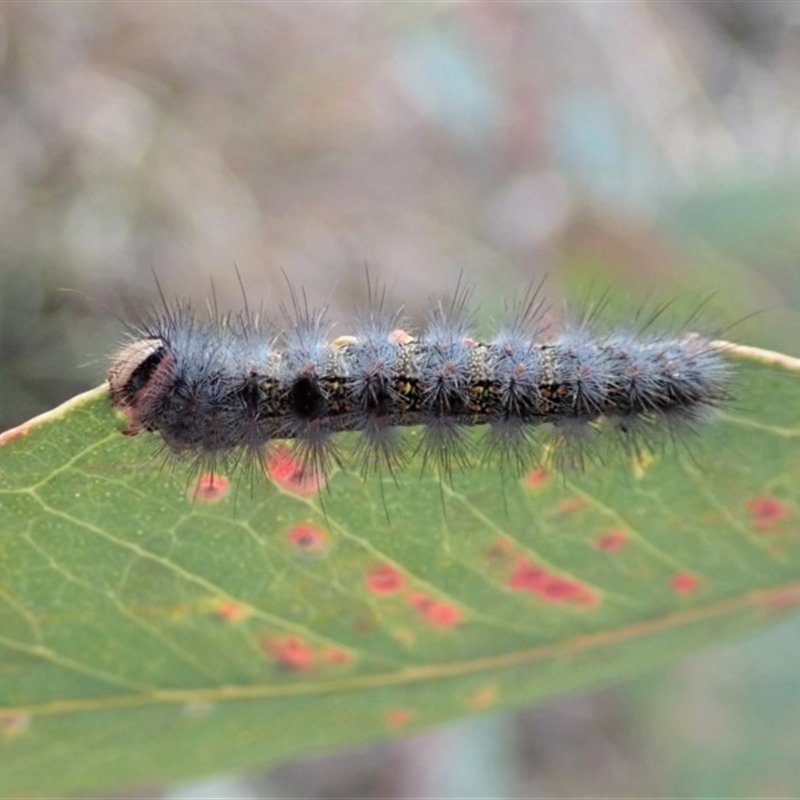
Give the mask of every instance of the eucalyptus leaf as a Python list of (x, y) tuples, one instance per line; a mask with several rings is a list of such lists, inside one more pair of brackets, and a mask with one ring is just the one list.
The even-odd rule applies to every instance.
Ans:
[(799, 362), (776, 354), (734, 347), (738, 399), (696, 439), (648, 458), (592, 465), (575, 475), (536, 470), (516, 481), (479, 468), (454, 475), (452, 485), (420, 472), (418, 462), (396, 476), (367, 477), (340, 469), (320, 492), (276, 470), (274, 480), (223, 475), (199, 484), (181, 468), (163, 466), (152, 436), (125, 437), (102, 386), (0, 437), (0, 796), (61, 795), (134, 787), (258, 765), (397, 735), (468, 715), (539, 702), (652, 669), (709, 644), (769, 624), (794, 609), (800, 599)]

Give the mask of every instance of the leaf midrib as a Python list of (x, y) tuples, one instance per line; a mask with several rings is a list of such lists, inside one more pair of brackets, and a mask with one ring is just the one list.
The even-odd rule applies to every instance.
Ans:
[(512, 668), (550, 658), (571, 656), (603, 647), (658, 634), (686, 625), (758, 606), (768, 607), (773, 600), (800, 600), (800, 579), (777, 587), (756, 590), (700, 607), (684, 609), (615, 629), (580, 635), (560, 642), (532, 647), (504, 654), (434, 665), (408, 667), (392, 672), (341, 678), (318, 683), (262, 684), (243, 686), (228, 685), (201, 689), (175, 690), (157, 690), (140, 694), (59, 700), (43, 704), (0, 708), (0, 716), (26, 715), (43, 717), (82, 712), (163, 705), (179, 705), (238, 700), (320, 695), (426, 682)]

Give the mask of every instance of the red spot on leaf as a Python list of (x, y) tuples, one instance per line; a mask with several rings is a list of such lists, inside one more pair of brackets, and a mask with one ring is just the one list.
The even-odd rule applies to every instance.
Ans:
[(387, 564), (374, 566), (370, 569), (367, 576), (367, 586), (372, 593), (380, 595), (392, 594), (403, 590), (405, 586), (405, 579), (402, 573), (394, 567)]
[(348, 651), (343, 648), (332, 646), (327, 646), (322, 653), (322, 660), (329, 664), (336, 665), (343, 665), (352, 663), (353, 659), (353, 655)]
[(566, 498), (559, 502), (557, 506), (557, 512), (564, 514), (570, 514), (585, 507), (588, 503), (587, 499), (580, 497), (572, 497), (570, 498)]
[(23, 424), (0, 433), (0, 446), (2, 446), (9, 442), (22, 437), (27, 434), (30, 429), (30, 425), (27, 423)]
[(627, 535), (625, 531), (619, 530), (613, 530), (600, 536), (596, 541), (597, 548), (604, 551), (612, 552), (620, 549), (627, 543)]
[(800, 589), (796, 588), (790, 588), (778, 591), (770, 596), (767, 602), (768, 607), (772, 610), (778, 612), (782, 612), (793, 608), (800, 603)]
[(777, 526), (789, 513), (789, 508), (783, 503), (774, 497), (766, 496), (756, 496), (747, 503), (747, 509), (751, 515), (753, 521), (752, 526), (757, 532), (766, 532)]
[(486, 708), (494, 704), (497, 699), (497, 689), (493, 686), (487, 686), (478, 689), (472, 692), (467, 699), (467, 705), (473, 709), (479, 709)]
[(511, 576), (508, 583), (509, 588), (515, 591), (527, 591), (533, 593), (539, 592), (547, 573), (545, 569), (525, 559), (519, 559), (514, 571)]
[(441, 602), (436, 602), (425, 613), (425, 617), (430, 624), (436, 627), (449, 627), (458, 624), (463, 621), (463, 616), (460, 610), (453, 605)]
[(302, 469), (302, 465), (294, 456), (289, 448), (285, 446), (279, 446), (272, 451), (267, 459), (266, 470), (270, 478), (283, 489), (291, 493), (304, 496), (315, 495), (325, 484), (325, 476), (314, 472)]
[(301, 638), (296, 635), (279, 639), (265, 640), (262, 644), (262, 649), (270, 656), (283, 668), (290, 671), (304, 671), (313, 665), (315, 658), (314, 650)]
[(270, 455), (267, 461), (267, 469), (271, 478), (277, 482), (282, 482), (291, 479), (299, 469), (299, 465), (294, 458), (289, 448), (284, 446), (278, 446)]
[(537, 488), (545, 484), (550, 479), (550, 472), (543, 468), (537, 468), (532, 470), (524, 477), (523, 482), (526, 487), (533, 489)]
[(412, 592), (407, 598), (409, 604), (420, 613), (429, 624), (435, 627), (450, 627), (463, 621), (463, 615), (459, 609), (452, 604), (436, 600), (420, 592)]
[(599, 601), (597, 594), (579, 581), (552, 574), (547, 569), (525, 558), (519, 558), (514, 569), (508, 581), (508, 587), (513, 591), (525, 591), (535, 595), (545, 602), (560, 603), (567, 603), (583, 606), (595, 606)]
[(302, 523), (290, 529), (286, 536), (288, 543), (297, 549), (305, 553), (318, 555), (327, 552), (327, 536), (325, 532), (309, 523)]
[(514, 547), (512, 542), (507, 537), (499, 537), (493, 541), (487, 549), (487, 553), (490, 558), (494, 560), (502, 560), (510, 556), (513, 552)]
[(227, 622), (240, 622), (247, 618), (250, 614), (250, 608), (233, 602), (222, 602), (216, 608), (216, 612), (219, 618)]
[(230, 487), (229, 479), (224, 476), (213, 473), (203, 473), (193, 483), (188, 492), (189, 499), (195, 502), (206, 502), (211, 503), (218, 502), (228, 494)]
[(385, 719), (386, 725), (389, 727), (396, 728), (405, 726), (412, 720), (415, 715), (415, 712), (409, 709), (394, 709), (387, 712)]
[(679, 573), (671, 579), (670, 584), (673, 590), (679, 594), (691, 594), (699, 588), (700, 582), (697, 577), (689, 573)]
[(558, 576), (552, 576), (544, 583), (540, 595), (543, 599), (553, 602), (568, 602), (584, 606), (597, 605), (597, 595), (579, 582)]

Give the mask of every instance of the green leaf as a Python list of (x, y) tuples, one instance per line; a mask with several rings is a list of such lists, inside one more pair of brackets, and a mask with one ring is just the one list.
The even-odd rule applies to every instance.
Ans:
[(181, 470), (160, 468), (149, 437), (124, 437), (103, 389), (95, 390), (0, 438), (0, 795), (63, 795), (147, 784), (274, 762), (302, 754), (396, 735), (466, 715), (547, 700), (562, 693), (623, 679), (709, 644), (773, 621), (800, 602), (798, 361), (738, 348), (739, 400), (687, 452), (669, 452), (633, 465), (594, 467), (564, 478), (541, 472), (503, 484), (495, 473), (478, 470), (456, 476), (452, 488), (416, 471), (383, 482), (340, 471), (320, 495), (297, 493), (291, 483), (233, 481), (227, 495), (216, 504), (199, 498)]

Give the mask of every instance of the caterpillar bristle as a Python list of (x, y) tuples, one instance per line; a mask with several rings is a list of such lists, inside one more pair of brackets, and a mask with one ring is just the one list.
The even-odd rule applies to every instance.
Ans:
[(374, 474), (379, 478), (386, 474), (396, 481), (397, 472), (408, 464), (411, 457), (410, 449), (406, 441), (401, 437), (398, 429), (392, 425), (388, 417), (370, 416), (365, 421), (353, 449), (353, 457), (361, 475), (366, 478)]
[(417, 453), (421, 455), (423, 473), (430, 469), (436, 474), (440, 481), (452, 486), (454, 472), (468, 469), (473, 462), (471, 442), (466, 435), (465, 427), (454, 420), (443, 416), (438, 416), (427, 423), (424, 429), (423, 437), (417, 448)]
[[(599, 318), (607, 303), (605, 294), (561, 334), (553, 335), (544, 321), (547, 311), (540, 284), (531, 284), (518, 300), (508, 306), (494, 336), (484, 340), (476, 334), (469, 290), (460, 280), (451, 299), (435, 302), (419, 338), (406, 330), (400, 312), (387, 312), (384, 287), (367, 278), (367, 306), (356, 315), (352, 333), (332, 339), (326, 307), (311, 307), (306, 294), (289, 284), (289, 303), (280, 307), (283, 329), (273, 326), (262, 308), (221, 315), (213, 302), (210, 319), (200, 319), (188, 303), (168, 303), (129, 329), (129, 339), (114, 358), (108, 374), (112, 403), (129, 418), (127, 433), (157, 432), (168, 455), (198, 471), (245, 468), (257, 473), (268, 472), (275, 441), (292, 439), (299, 475), (325, 483), (334, 470), (354, 465), (361, 474), (396, 477), (416, 455), (424, 468), (448, 483), (461, 470), (480, 463), (505, 475), (517, 475), (546, 464), (561, 469), (585, 469), (589, 464), (608, 461), (609, 450), (632, 458), (693, 436), (715, 409), (731, 400), (731, 366), (713, 338), (690, 332), (662, 333), (667, 305), (637, 315), (625, 329), (604, 329)], [(422, 435), (414, 449), (402, 432), (410, 426), (422, 426)], [(483, 437), (466, 435), (473, 426), (486, 426)], [(340, 441), (340, 432), (356, 433), (354, 440)]]
[(326, 483), (334, 468), (343, 466), (338, 444), (332, 437), (331, 431), (326, 428), (323, 420), (314, 420), (304, 427), (302, 431), (295, 436), (295, 445), (293, 454), (298, 466), (298, 476), (301, 480), (312, 479), (321, 479), (321, 482)]
[(542, 464), (542, 443), (537, 435), (539, 431), (538, 426), (520, 421), (516, 416), (508, 416), (489, 425), (483, 438), (481, 462), (484, 466), (495, 469), (503, 476), (518, 476)]

